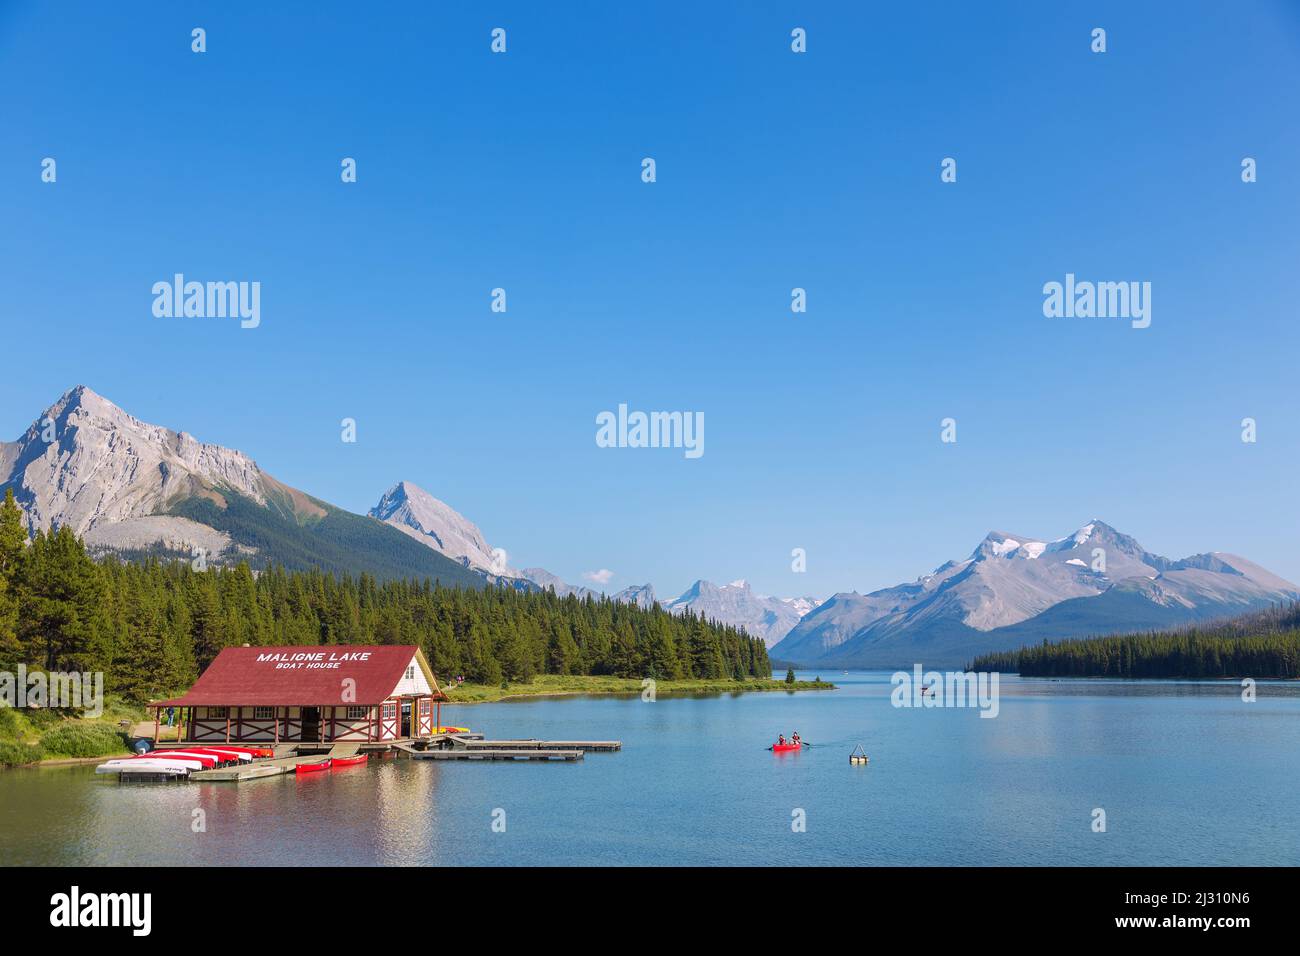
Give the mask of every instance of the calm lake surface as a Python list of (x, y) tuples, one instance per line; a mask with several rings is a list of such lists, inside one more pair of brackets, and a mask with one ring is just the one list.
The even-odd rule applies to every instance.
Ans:
[[(899, 709), (891, 706), (888, 673), (825, 674), (840, 690), (689, 698), (565, 698), (443, 708), (444, 722), (463, 724), (496, 738), (621, 739), (625, 749), (570, 764), (372, 760), (369, 766), (299, 777), (289, 775), (238, 784), (123, 785), (93, 773), (93, 765), (0, 772), (0, 863), (7, 865), (202, 865), (439, 864), (1039, 865), (1300, 864), (1300, 683), (1260, 684), (1256, 703), (1242, 703), (1239, 685), (1225, 683), (1002, 680), (999, 716), (987, 720), (974, 709)], [(765, 749), (780, 731), (793, 730), (815, 745), (797, 754), (775, 755)], [(850, 766), (847, 755), (859, 741), (871, 756), (869, 767)], [(1093, 808), (1105, 809), (1107, 833), (1092, 832)], [(792, 810), (806, 812), (806, 832), (792, 832)], [(196, 808), (205, 811), (207, 832), (191, 832)], [(493, 812), (505, 810), (506, 832), (493, 832)]]

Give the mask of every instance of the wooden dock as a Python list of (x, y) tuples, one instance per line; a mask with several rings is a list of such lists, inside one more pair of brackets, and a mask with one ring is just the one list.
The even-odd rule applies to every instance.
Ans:
[(575, 749), (563, 750), (540, 749), (464, 748), (449, 748), (420, 751), (412, 750), (407, 752), (413, 759), (475, 761), (517, 760), (540, 761), (561, 761), (570, 762), (583, 759), (584, 751)]
[(225, 781), (242, 781), (293, 773), (298, 764), (320, 762), (321, 756), (314, 754), (262, 759), (231, 766), (191, 772), (188, 779), (200, 782)]
[(493, 740), (468, 738), (463, 735), (453, 735), (451, 739), (453, 748), (472, 750), (495, 749), (518, 750), (554, 750), (590, 752), (600, 751), (611, 752), (621, 750), (621, 741), (552, 741), (533, 739), (519, 739)]

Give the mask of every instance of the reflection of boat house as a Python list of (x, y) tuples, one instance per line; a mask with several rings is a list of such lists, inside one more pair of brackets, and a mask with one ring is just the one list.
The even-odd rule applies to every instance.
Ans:
[(184, 696), (150, 704), (157, 716), (172, 707), (183, 729), (182, 739), (191, 742), (380, 742), (430, 736), (440, 724), (440, 704), (446, 700), (423, 653), (415, 646), (338, 646), (232, 647), (223, 649)]

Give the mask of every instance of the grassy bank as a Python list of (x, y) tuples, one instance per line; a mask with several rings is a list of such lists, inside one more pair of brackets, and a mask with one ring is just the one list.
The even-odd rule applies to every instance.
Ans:
[[(643, 692), (642, 679), (594, 676), (538, 675), (531, 681), (498, 686), (466, 683), (458, 686), (452, 684), (444, 688), (454, 704), (488, 702), (527, 697), (586, 695), (639, 695)], [(657, 680), (655, 687), (656, 696), (691, 694), (818, 690), (834, 689), (834, 684), (823, 681), (798, 681), (792, 684), (776, 679), (747, 678), (742, 680), (726, 679)]]
[(0, 767), (10, 767), (71, 758), (90, 758), (127, 753), (126, 734), (119, 726), (119, 721), (128, 720), (133, 723), (143, 718), (143, 711), (109, 698), (102, 716), (94, 718), (68, 716), (56, 710), (0, 707)]

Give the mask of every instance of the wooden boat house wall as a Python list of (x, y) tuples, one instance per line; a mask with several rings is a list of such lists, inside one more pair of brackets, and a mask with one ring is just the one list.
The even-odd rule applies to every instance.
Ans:
[(155, 710), (155, 740), (164, 713), (170, 710), (178, 723), (178, 739), (196, 743), (239, 742), (379, 742), (429, 736), (440, 723), (440, 703), (447, 701), (424, 655), (417, 646), (352, 646), (229, 647), (222, 650), (187, 693), (175, 699), (153, 702), (149, 706)]

